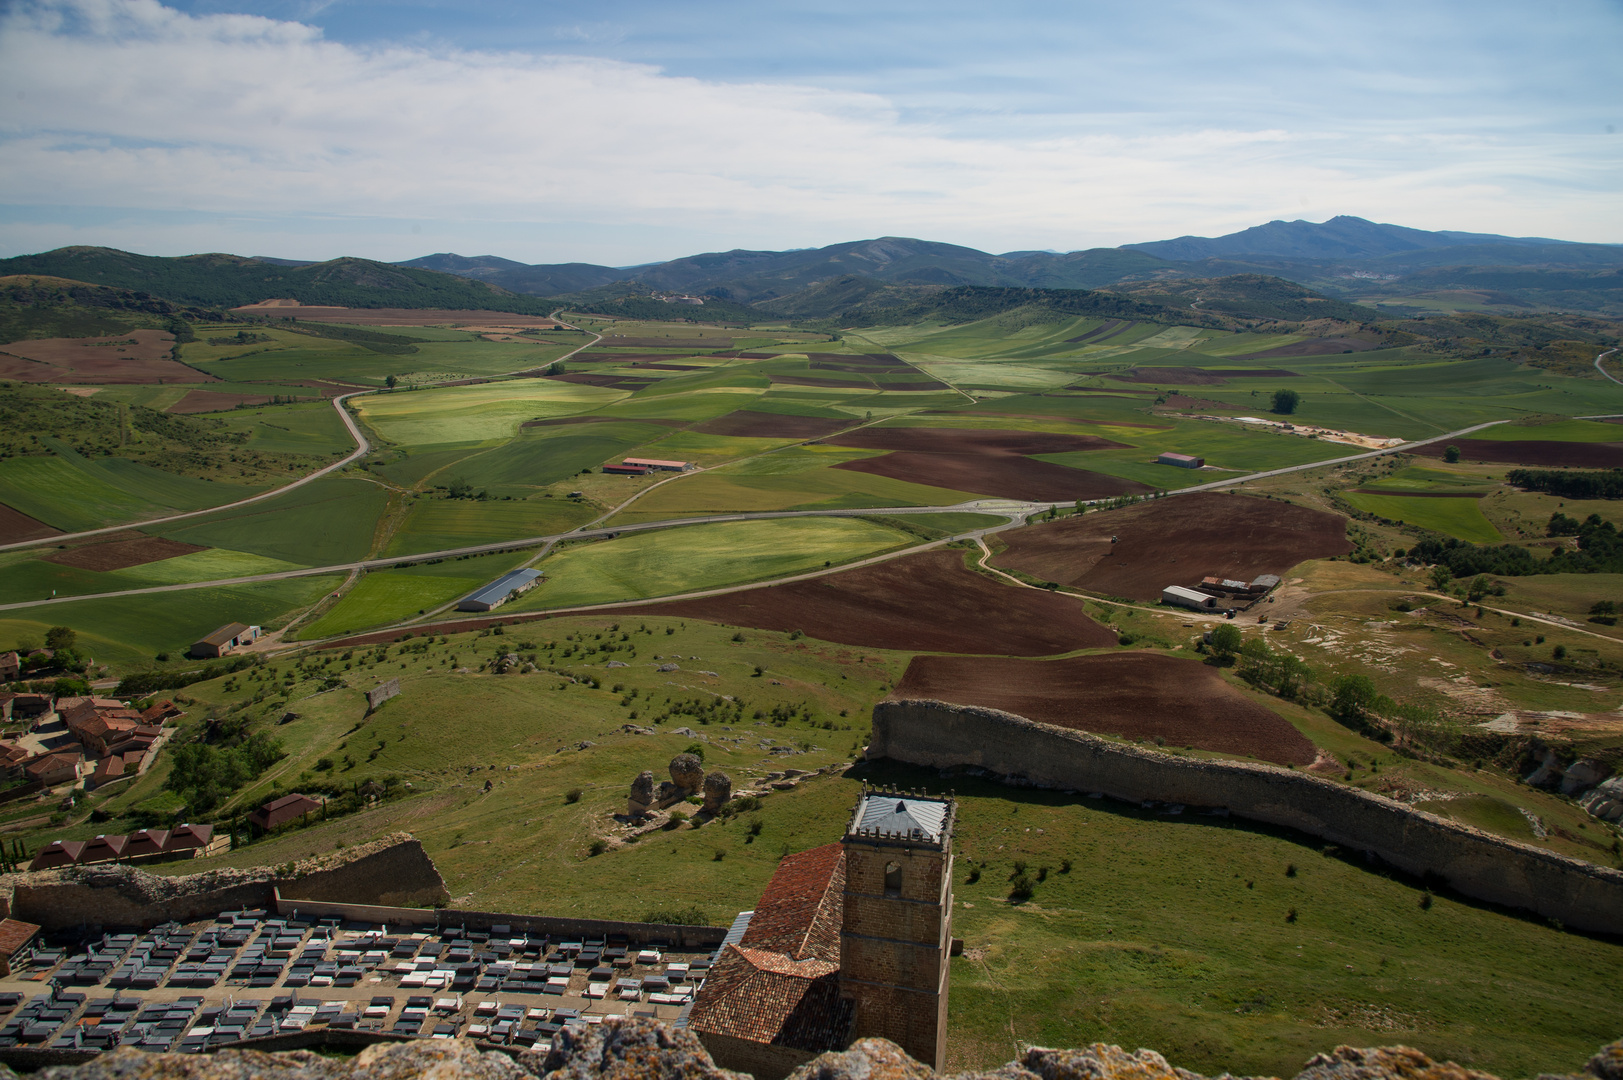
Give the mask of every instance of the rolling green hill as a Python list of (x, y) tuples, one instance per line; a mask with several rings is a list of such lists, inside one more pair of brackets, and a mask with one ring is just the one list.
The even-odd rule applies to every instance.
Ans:
[(93, 284), (59, 277), (22, 274), (0, 277), (0, 342), (62, 337), (95, 337), (140, 328), (175, 329), (176, 320), (223, 318), (221, 312), (176, 304), (143, 291)]
[(274, 298), (294, 299), (303, 304), (367, 308), (394, 307), (492, 310), (544, 315), (557, 305), (535, 298), (518, 296), (482, 282), (433, 271), (351, 258), (342, 258), (306, 266), (287, 266), (227, 254), (207, 254), (172, 258), (139, 255), (102, 247), (67, 247), (45, 253), (0, 260), (0, 275), (45, 275), (153, 294), (174, 302), (227, 308)]

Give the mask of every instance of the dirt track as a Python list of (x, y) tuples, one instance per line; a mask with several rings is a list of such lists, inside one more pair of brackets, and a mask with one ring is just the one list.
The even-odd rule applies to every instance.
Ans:
[(84, 545), (44, 556), (43, 561), (100, 572), (119, 570), (209, 549), (205, 546), (190, 544), (158, 537), (142, 537)]
[(1496, 440), (1456, 439), (1415, 448), (1413, 454), (1442, 460), (1449, 446), (1458, 447), (1463, 461), (1510, 464), (1534, 467), (1599, 468), (1623, 468), (1623, 444), (1528, 440), (1500, 441)]
[(1126, 652), (1048, 660), (939, 656), (915, 657), (891, 697), (924, 698), (999, 709), (1037, 721), (1089, 732), (1151, 740), (1163, 739), (1168, 747), (1192, 747), (1223, 753), (1250, 756), (1281, 764), (1310, 764), (1317, 755), (1312, 743), (1288, 722), (1225, 683), (1214, 669), (1195, 661), (1148, 652)]
[(702, 599), (622, 609), (627, 613), (691, 617), (730, 625), (789, 632), (798, 629), (817, 639), (855, 646), (920, 651), (1036, 656), (1115, 644), (1116, 634), (1085, 616), (1079, 601), (1039, 590), (1014, 588), (964, 568), (962, 552), (938, 549), (814, 580)]
[[(1155, 602), (1166, 585), (1192, 585), (1208, 574), (1248, 581), (1263, 573), (1282, 574), (1304, 560), (1350, 553), (1343, 517), (1274, 500), (1208, 492), (1148, 501), (1121, 510), (1071, 517), (1000, 534), (1009, 546), (992, 561), (995, 566), (1102, 593)], [(1121, 542), (1111, 545), (1111, 535), (1119, 536)]]
[(814, 439), (831, 434), (855, 423), (855, 419), (843, 419), (788, 415), (744, 410), (738, 410), (696, 425), (694, 430), (708, 434), (742, 437)]
[(62, 531), (4, 504), (0, 504), (0, 543), (8, 543), (47, 538), (53, 536), (60, 535)]

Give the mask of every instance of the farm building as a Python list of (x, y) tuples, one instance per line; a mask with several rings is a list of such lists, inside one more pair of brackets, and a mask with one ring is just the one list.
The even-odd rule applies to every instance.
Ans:
[(647, 466), (626, 464), (614, 465), (602, 466), (602, 472), (606, 474), (630, 475), (637, 476), (646, 475), (651, 471)]
[(260, 635), (260, 627), (238, 623), (232, 623), (221, 627), (193, 644), (189, 654), (195, 658), (210, 658), (224, 656), (234, 648), (252, 644)]
[(301, 794), (291, 794), (264, 804), (248, 815), (249, 823), (267, 832), (309, 813), (321, 809), (322, 804), (313, 799)]
[(11, 977), (14, 962), (19, 968), (31, 953), (31, 948), (41, 929), (38, 925), (9, 918), (0, 920), (0, 978)]
[(657, 459), (625, 458), (621, 464), (628, 466), (641, 467), (651, 471), (668, 471), (679, 472), (687, 470), (690, 466), (689, 462), (684, 461)]
[(193, 854), (209, 846), (213, 835), (213, 825), (194, 826), (183, 824), (174, 830), (144, 829), (128, 835), (100, 835), (91, 841), (55, 840), (44, 846), (31, 863), (28, 869), (33, 870), (164, 855)]
[(457, 607), (461, 611), (489, 611), (531, 588), (542, 576), (540, 572), (532, 569), (520, 569), (509, 573), (459, 601)]
[(1263, 574), (1255, 578), (1250, 584), (1252, 590), (1258, 592), (1266, 592), (1278, 586), (1281, 582), (1280, 576), (1273, 574)]
[(1197, 610), (1217, 610), (1217, 598), (1194, 589), (1173, 585), (1162, 588), (1162, 603), (1174, 606), (1180, 606)]
[(1172, 452), (1162, 452), (1157, 459), (1157, 463), (1161, 464), (1193, 469), (1203, 468), (1205, 464), (1204, 458)]
[(19, 677), (21, 669), (21, 659), (16, 651), (0, 653), (0, 681), (14, 681)]

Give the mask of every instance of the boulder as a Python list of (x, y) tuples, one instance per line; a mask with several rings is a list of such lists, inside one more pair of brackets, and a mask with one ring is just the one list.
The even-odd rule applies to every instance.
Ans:
[(655, 799), (655, 783), (652, 771), (646, 770), (638, 775), (631, 786), (627, 811), (630, 817), (640, 817), (645, 815), (652, 809)]
[(705, 776), (702, 759), (691, 753), (684, 753), (674, 756), (669, 765), (669, 770), (672, 781), (679, 787), (691, 794), (696, 793), (702, 788)]
[(704, 800), (704, 811), (711, 814), (718, 813), (732, 797), (732, 781), (724, 774), (716, 770), (705, 776), (703, 788)]
[(1580, 797), (1578, 801), (1579, 805), (1592, 815), (1602, 820), (1615, 822), (1623, 819), (1623, 775), (1605, 780)]
[(567, 1026), (554, 1036), (551, 1050), (537, 1063), (538, 1054), (521, 1055), (520, 1064), (534, 1075), (551, 1080), (752, 1080), (749, 1076), (717, 1067), (694, 1032), (654, 1020), (608, 1017), (602, 1024), (582, 1027)]
[(1552, 787), (1561, 779), (1564, 771), (1554, 750), (1546, 748), (1539, 757), (1537, 768), (1523, 779), (1530, 787)]
[(1570, 795), (1597, 785), (1610, 774), (1610, 768), (1592, 759), (1584, 758), (1576, 761), (1566, 768), (1560, 784), (1560, 793)]

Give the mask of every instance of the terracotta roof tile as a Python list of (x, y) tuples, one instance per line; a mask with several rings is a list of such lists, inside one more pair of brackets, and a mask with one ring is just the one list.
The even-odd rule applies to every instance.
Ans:
[(817, 958), (838, 965), (840, 954), (840, 929), (843, 917), (844, 847), (839, 841), (783, 858), (768, 884), (739, 945), (747, 948), (781, 953), (794, 960)]
[(729, 945), (709, 974), (690, 1015), (690, 1027), (700, 1032), (726, 1035), (754, 1042), (784, 1046), (816, 1053), (842, 1048), (848, 1041), (855, 1004), (840, 998), (837, 964), (815, 959), (792, 961), (778, 953)]

